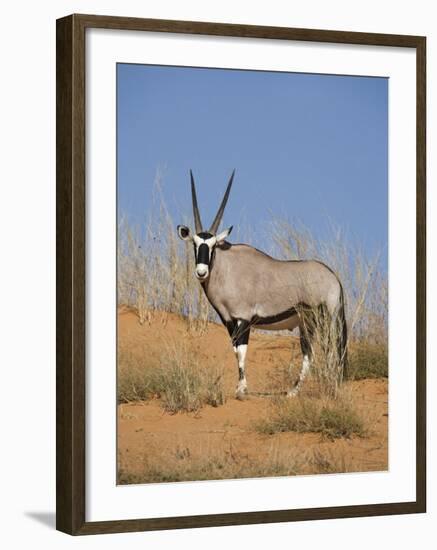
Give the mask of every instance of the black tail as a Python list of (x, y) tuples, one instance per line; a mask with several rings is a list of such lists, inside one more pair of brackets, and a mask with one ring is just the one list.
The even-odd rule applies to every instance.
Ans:
[(340, 370), (343, 380), (348, 379), (348, 370), (349, 365), (348, 361), (347, 340), (347, 326), (345, 314), (345, 310), (343, 289), (341, 289), (340, 301), (340, 305), (337, 318), (338, 326), (338, 335), (337, 348), (339, 357), (340, 365)]

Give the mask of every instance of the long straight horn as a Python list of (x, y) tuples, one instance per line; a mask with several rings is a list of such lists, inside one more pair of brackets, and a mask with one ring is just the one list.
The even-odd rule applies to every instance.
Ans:
[(209, 231), (210, 233), (215, 234), (219, 227), (226, 205), (232, 185), (235, 172), (235, 168), (231, 175), (226, 191), (221, 204)]
[(195, 185), (193, 175), (191, 170), (190, 169), (191, 185), (192, 198), (193, 212), (195, 225), (195, 229), (196, 233), (198, 233), (202, 232), (202, 225), (198, 206)]

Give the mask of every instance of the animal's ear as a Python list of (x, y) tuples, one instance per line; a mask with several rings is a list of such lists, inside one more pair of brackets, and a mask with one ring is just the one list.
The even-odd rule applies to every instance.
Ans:
[(231, 232), (233, 228), (233, 226), (230, 226), (229, 228), (223, 231), (216, 236), (217, 244), (219, 244), (223, 243), (226, 238), (228, 237)]
[(182, 225), (178, 225), (177, 227), (177, 231), (180, 238), (185, 241), (191, 240), (192, 238), (190, 229), (186, 226)]

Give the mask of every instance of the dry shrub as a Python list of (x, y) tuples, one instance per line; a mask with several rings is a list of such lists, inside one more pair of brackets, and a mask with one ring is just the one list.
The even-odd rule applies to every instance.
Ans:
[(119, 402), (130, 402), (147, 400), (153, 398), (160, 398), (163, 408), (170, 413), (175, 413), (180, 411), (195, 412), (205, 405), (218, 406), (224, 404), (226, 399), (223, 381), (223, 367), (207, 363), (199, 364), (185, 344), (170, 344), (155, 365), (152, 363), (146, 364), (127, 350), (121, 348), (118, 355), (119, 367), (117, 390)]
[(223, 384), (223, 367), (200, 365), (185, 346), (174, 346), (167, 351), (159, 372), (163, 387), (161, 398), (164, 409), (172, 413), (181, 411), (194, 412), (200, 409), (203, 405), (207, 404), (215, 407), (224, 404), (226, 399)]
[(373, 378), (388, 378), (388, 353), (387, 346), (383, 344), (375, 344), (360, 341), (352, 343), (349, 347), (349, 357), (348, 380), (357, 380)]
[(332, 317), (328, 312), (326, 307), (307, 309), (300, 307), (298, 313), (302, 329), (307, 334), (311, 334), (309, 340), (311, 348), (312, 361), (311, 362), (311, 376), (317, 387), (317, 391), (320, 397), (324, 397), (332, 399), (336, 398), (340, 385), (343, 379), (344, 370), (343, 365), (347, 362), (346, 348), (342, 353), (338, 347), (338, 343), (342, 338), (342, 332), (343, 328), (337, 316)]
[(118, 351), (117, 399), (119, 403), (126, 403), (140, 401), (144, 401), (160, 395), (162, 392), (162, 379), (158, 376), (159, 368), (159, 363), (140, 361), (134, 354), (124, 347), (120, 347)]
[(283, 432), (318, 433), (329, 439), (348, 438), (355, 436), (363, 437), (369, 434), (365, 421), (349, 398), (340, 394), (336, 399), (319, 399), (303, 396), (295, 398), (280, 398), (274, 402), (269, 416), (255, 426), (257, 431), (270, 435)]

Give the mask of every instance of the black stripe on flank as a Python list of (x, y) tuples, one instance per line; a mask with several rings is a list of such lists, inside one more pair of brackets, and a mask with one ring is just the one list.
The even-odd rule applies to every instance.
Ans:
[(299, 313), (298, 311), (302, 312), (304, 310), (308, 310), (311, 308), (305, 304), (299, 304), (295, 307), (292, 307), (284, 311), (274, 315), (270, 316), (263, 317), (255, 316), (252, 321), (252, 325), (265, 325), (274, 324), (283, 321), (292, 317)]

